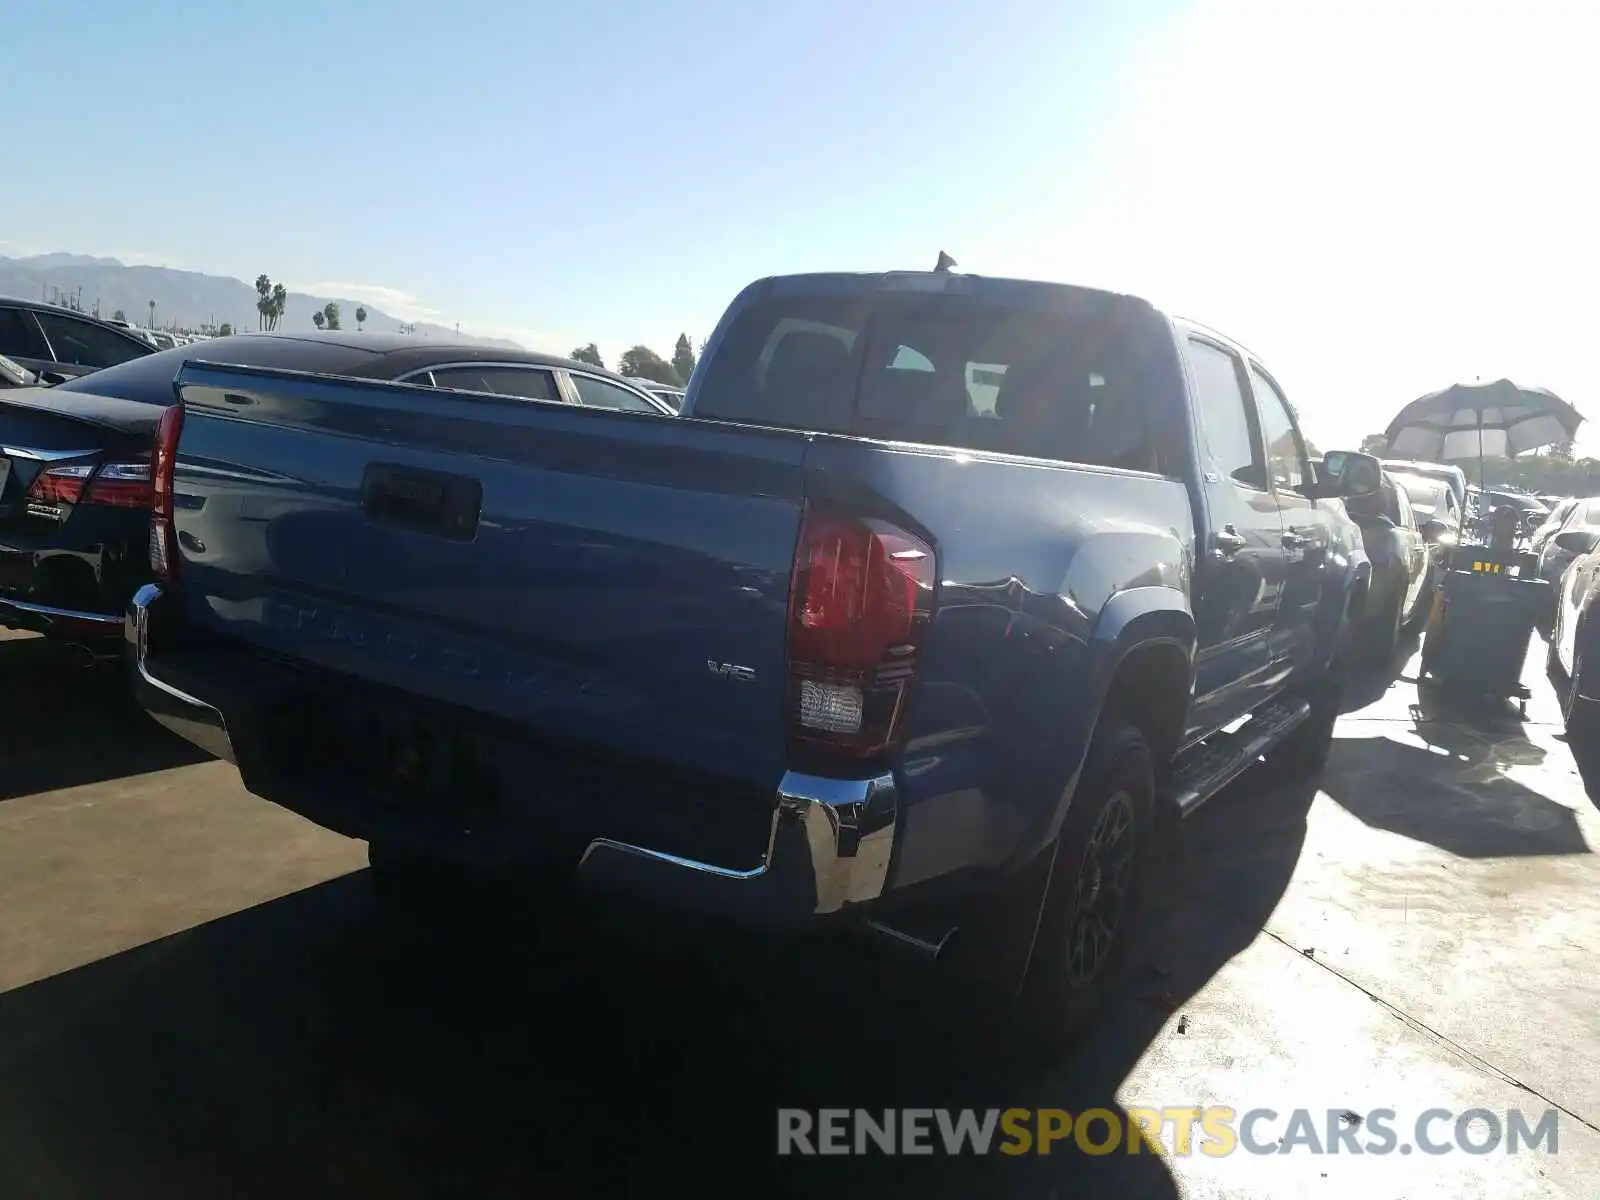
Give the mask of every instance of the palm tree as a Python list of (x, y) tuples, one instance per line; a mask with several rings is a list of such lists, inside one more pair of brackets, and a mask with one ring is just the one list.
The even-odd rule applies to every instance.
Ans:
[(362, 306), (358, 306), (355, 313), (355, 317), (358, 323), (358, 332), (364, 327), (364, 323), (368, 315), (367, 310)]
[(258, 275), (254, 285), (258, 296), (256, 307), (258, 311), (258, 329), (266, 330), (271, 328), (272, 309), (271, 302), (273, 293), (271, 280), (265, 273)]
[(324, 313), (321, 309), (313, 313), (312, 319), (318, 330), (324, 329), (325, 321)]
[(155, 322), (155, 315), (157, 304), (153, 298), (148, 301), (149, 317), (148, 328), (154, 328)]
[(269, 308), (270, 321), (269, 328), (275, 330), (284, 314), (287, 301), (287, 293), (286, 288), (281, 282), (273, 285), (270, 297)]

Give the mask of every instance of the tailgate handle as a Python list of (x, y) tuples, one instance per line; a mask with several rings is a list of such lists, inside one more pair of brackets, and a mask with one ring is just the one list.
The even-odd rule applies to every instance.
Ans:
[(362, 511), (374, 522), (399, 526), (456, 540), (471, 540), (475, 537), (480, 515), (482, 496), (481, 482), (476, 478), (409, 467), (397, 464), (372, 463), (365, 468), (361, 490)]

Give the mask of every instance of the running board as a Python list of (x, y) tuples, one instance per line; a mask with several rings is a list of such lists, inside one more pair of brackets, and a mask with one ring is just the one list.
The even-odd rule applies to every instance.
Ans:
[(1273, 701), (1256, 712), (1242, 727), (1231, 733), (1218, 733), (1185, 753), (1176, 764), (1172, 786), (1174, 803), (1180, 815), (1186, 816), (1245, 772), (1263, 755), (1294, 731), (1310, 714), (1310, 704), (1302, 699)]

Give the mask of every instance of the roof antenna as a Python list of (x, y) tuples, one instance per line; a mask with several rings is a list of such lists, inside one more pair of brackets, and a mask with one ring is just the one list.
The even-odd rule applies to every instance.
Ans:
[(954, 259), (945, 252), (941, 250), (934, 271), (936, 273), (949, 273), (954, 266), (958, 265)]

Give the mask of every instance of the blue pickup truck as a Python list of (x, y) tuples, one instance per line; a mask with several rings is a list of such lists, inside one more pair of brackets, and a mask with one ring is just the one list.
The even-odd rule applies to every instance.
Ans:
[(154, 440), (153, 582), (134, 598), (126, 627), (138, 696), (157, 721), (236, 765), (248, 790), (369, 844), (375, 888), (401, 897), (443, 869), (515, 876), (549, 869), (598, 888), (781, 928), (833, 923), (989, 981), (1016, 1026), (1049, 1043), (1079, 1026), (1118, 967), (1161, 819), (1189, 812), (1253, 764), (1315, 775), (1328, 752), (1349, 628), (1371, 573), (1341, 499), (1377, 488), (1377, 460), (1343, 454), (1336, 470), (1314, 468), (1283, 393), (1258, 358), (1223, 336), (1129, 296), (1053, 284), (928, 272), (770, 277), (743, 290), (719, 322), (676, 420), (240, 365), (188, 362)]

